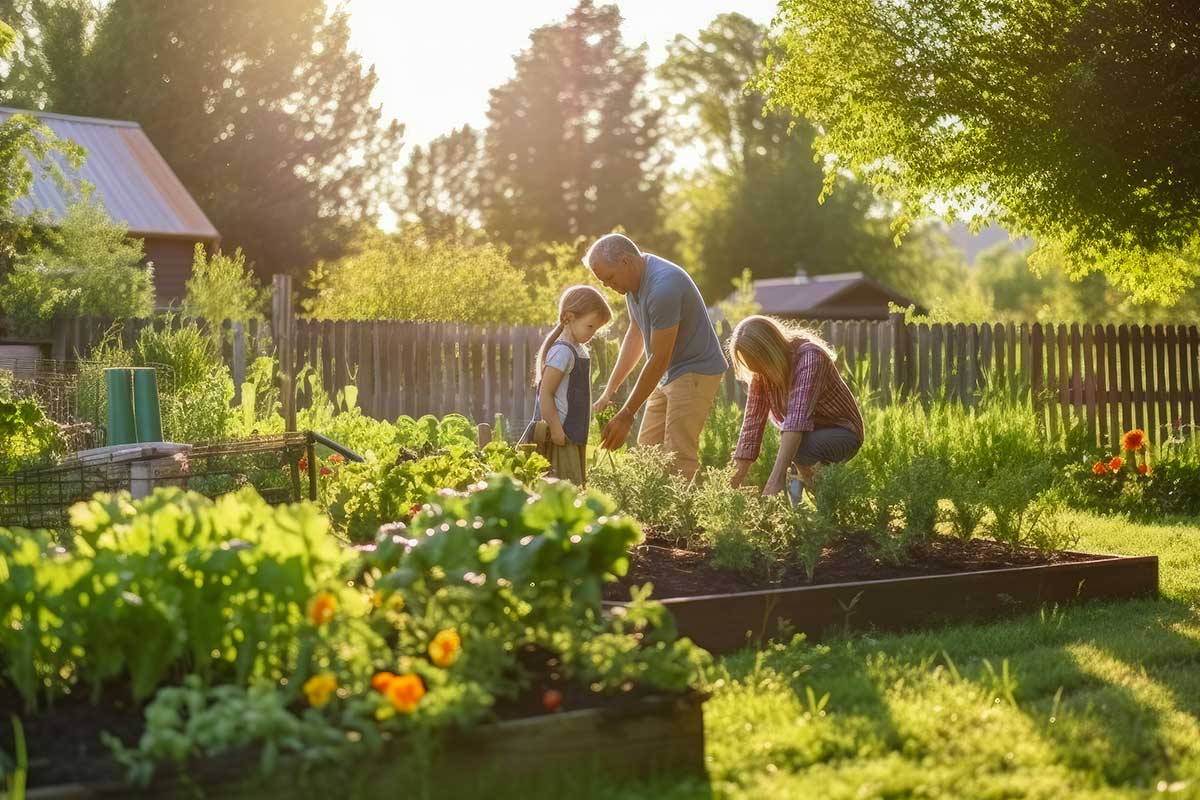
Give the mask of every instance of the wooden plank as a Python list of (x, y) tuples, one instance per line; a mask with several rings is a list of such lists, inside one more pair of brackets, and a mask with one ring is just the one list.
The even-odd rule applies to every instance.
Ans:
[(1131, 366), (1132, 360), (1130, 346), (1130, 333), (1128, 324), (1121, 324), (1117, 329), (1117, 356), (1119, 376), (1120, 427), (1124, 432), (1137, 426), (1133, 416), (1133, 395), (1131, 379)]
[(457, 387), (458, 391), (453, 408), (454, 412), (470, 416), (470, 381), (468, 332), (466, 326), (456, 323), (454, 328), (455, 358), (455, 365), (457, 376)]
[[(1194, 325), (1188, 325), (1188, 374), (1192, 383), (1192, 395), (1188, 412), (1188, 425), (1198, 425), (1200, 421), (1200, 329)], [(1197, 433), (1193, 429), (1188, 433), (1194, 437)]]
[(1173, 418), (1169, 411), (1169, 398), (1170, 388), (1167, 380), (1166, 363), (1166, 333), (1163, 325), (1159, 324), (1154, 327), (1153, 332), (1155, 371), (1155, 390), (1156, 394), (1155, 403), (1157, 418), (1156, 430), (1150, 434), (1153, 439), (1160, 442), (1169, 435), (1170, 427)]
[(1167, 325), (1165, 329), (1165, 342), (1166, 354), (1168, 422), (1171, 432), (1177, 428), (1182, 416), (1180, 406), (1181, 398), (1179, 368), (1179, 343), (1178, 328), (1174, 325)]
[(930, 327), (930, 401), (936, 400), (944, 396), (944, 359), (943, 352), (944, 326), (937, 322)]
[(1061, 432), (1065, 432), (1065, 428), (1059, 428), (1062, 421), (1061, 389), (1060, 384), (1061, 378), (1058, 369), (1058, 352), (1057, 325), (1049, 324), (1042, 330), (1046, 348), (1045, 364), (1046, 368), (1046, 385), (1044, 398), (1051, 435), (1056, 441)]
[(1007, 333), (1006, 326), (1002, 323), (998, 323), (993, 326), (985, 324), (980, 332), (986, 331), (988, 335), (986, 362), (988, 366), (991, 379), (990, 384), (1000, 390), (1007, 391), (1009, 385), (1008, 380), (1008, 367), (1005, 355), (1005, 345)]
[(974, 405), (975, 394), (974, 390), (975, 374), (974, 351), (977, 341), (977, 332), (975, 324), (959, 326), (958, 353), (960, 376), (959, 387), (961, 403), (968, 407)]
[(1145, 430), (1149, 424), (1146, 412), (1144, 372), (1144, 351), (1141, 326), (1133, 325), (1130, 329), (1130, 367), (1132, 375), (1132, 397), (1135, 427)]
[(998, 377), (996, 373), (992, 343), (993, 331), (992, 325), (984, 323), (978, 326), (978, 386), (986, 392), (991, 386), (997, 385)]
[(1056, 340), (1058, 367), (1059, 401), (1064, 433), (1074, 425), (1076, 420), (1071, 402), (1070, 332), (1069, 327), (1065, 324), (1058, 324), (1056, 328)]
[(917, 334), (917, 349), (919, 353), (919, 365), (918, 390), (922, 402), (928, 404), (930, 400), (930, 358), (931, 346), (929, 326), (922, 322), (918, 327)]
[(1031, 332), (1031, 327), (1029, 323), (1021, 323), (1016, 332), (1020, 365), (1014, 365), (1010, 362), (1012, 397), (1016, 399), (1020, 398), (1030, 385), (1030, 363), (1032, 351)]
[(1081, 349), (1080, 353), (1083, 364), (1083, 402), (1091, 441), (1097, 441), (1098, 426), (1097, 421), (1096, 388), (1097, 390), (1094, 353), (1093, 326), (1084, 324), (1081, 331)]
[(917, 331), (916, 324), (909, 323), (904, 326), (903, 332), (905, 344), (904, 396), (908, 398), (913, 396), (916, 390), (918, 376)]
[(873, 395), (878, 396), (880, 389), (880, 379), (882, 360), (884, 356), (881, 343), (882, 323), (872, 321), (867, 324), (868, 345), (870, 362), (868, 370), (869, 384)]
[(1045, 387), (1045, 342), (1042, 325), (1035, 322), (1031, 327), (1030, 335), (1031, 347), (1031, 355), (1028, 367), (1031, 404), (1037, 418), (1039, 425), (1048, 430), (1045, 409), (1046, 405), (1043, 395)]
[(1082, 358), (1082, 341), (1081, 332), (1077, 323), (1072, 323), (1069, 328), (1070, 376), (1070, 399), (1074, 419), (1086, 422), (1086, 415), (1084, 403), (1084, 384)]
[[(748, 637), (769, 635), (783, 625), (814, 640), (843, 634), (849, 629), (903, 631), (949, 622), (998, 616), (1021, 609), (1036, 609), (1049, 603), (1068, 604), (1100, 599), (1124, 599), (1156, 596), (1158, 589), (1158, 560), (1156, 556), (1097, 556), (1095, 560), (929, 576), (789, 587), (768, 590), (659, 599), (675, 619), (679, 634), (716, 654), (732, 653), (746, 647)], [(846, 608), (854, 607), (854, 615), (847, 615)]]
[(1119, 445), (1119, 441), (1123, 431), (1120, 413), (1121, 409), (1120, 378), (1117, 365), (1118, 351), (1119, 345), (1115, 326), (1110, 323), (1104, 328), (1104, 353), (1106, 373), (1106, 398), (1110, 435), (1110, 446), (1115, 447)]

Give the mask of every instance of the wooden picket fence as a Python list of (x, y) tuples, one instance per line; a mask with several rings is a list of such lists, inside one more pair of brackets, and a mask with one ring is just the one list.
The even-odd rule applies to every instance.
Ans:
[[(1200, 421), (1200, 333), (1196, 326), (1148, 326), (1081, 324), (912, 324), (895, 315), (884, 321), (825, 321), (814, 325), (839, 353), (844, 370), (859, 394), (883, 405), (911, 397), (928, 403), (939, 398), (972, 406), (987, 392), (1003, 392), (1032, 402), (1048, 432), (1056, 435), (1073, 425), (1084, 425), (1096, 443), (1115, 445), (1123, 431), (1139, 426), (1156, 441)], [(339, 321), (298, 319), (288, 313), (286, 320), (222, 324), (222, 350), (239, 387), (254, 356), (279, 354), (291, 367), (289, 375), (315, 375), (329, 395), (353, 383), (363, 412), (378, 418), (459, 412), (484, 422), (501, 413), (512, 428), (523, 427), (534, 408), (533, 365), (546, 328), (397, 321)], [(55, 357), (86, 354), (112, 323), (66, 319), (55, 331)], [(617, 352), (616, 340), (606, 339), (593, 343), (593, 374), (598, 389), (606, 378)], [(744, 392), (728, 372), (722, 397), (743, 403)], [(129, 322), (120, 327), (121, 338), (130, 343), (144, 322)], [(312, 400), (307, 381), (301, 381), (295, 394), (302, 406)], [(723, 341), (728, 338), (728, 325), (718, 326)]]

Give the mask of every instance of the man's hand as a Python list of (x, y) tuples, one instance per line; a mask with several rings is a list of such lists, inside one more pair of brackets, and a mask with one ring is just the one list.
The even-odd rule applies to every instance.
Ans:
[(749, 460), (735, 459), (734, 461), (735, 471), (730, 481), (732, 489), (737, 489), (741, 487), (746, 477), (754, 462)]
[(777, 479), (773, 477), (769, 480), (764, 487), (762, 494), (765, 497), (773, 496), (783, 491), (786, 485), (787, 477), (785, 473), (784, 477)]
[(601, 433), (601, 447), (610, 450), (616, 450), (625, 444), (634, 420), (633, 411), (623, 407), (604, 428)]
[(613, 396), (606, 392), (599, 397), (593, 404), (592, 409), (593, 414), (600, 414), (613, 403)]

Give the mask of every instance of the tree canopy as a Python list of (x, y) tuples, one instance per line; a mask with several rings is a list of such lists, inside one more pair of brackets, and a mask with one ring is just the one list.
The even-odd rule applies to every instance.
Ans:
[(7, 75), (0, 82), (0, 102), (40, 110), (138, 121), (230, 246), (240, 246), (261, 272), (303, 271), (319, 258), (339, 255), (359, 224), (374, 225), (378, 210), (393, 199), (402, 128), (369, 100), (377, 77), (350, 48), (346, 11), (328, 10), (323, 0), (214, 0), (208, 3), (174, 0), (148, 4), (134, 0), (115, 0), (99, 6), (84, 0), (0, 0), (0, 16), (17, 22), (17, 42)]
[(1200, 32), (1191, 3), (1144, 0), (994, 0), (984, 3), (973, 0), (781, 0), (779, 19), (785, 51), (768, 62), (756, 85), (769, 94), (772, 107), (790, 109), (819, 125), (814, 147), (825, 163), (826, 195), (847, 169), (901, 201), (909, 219), (933, 210), (982, 222), (991, 220), (1047, 243), (1035, 258), (1060, 264), (1076, 278), (1097, 268), (1139, 300), (1174, 299), (1194, 283), (1200, 268), (1200, 129), (1191, 121), (1200, 118)]
[(678, 147), (700, 147), (702, 165), (682, 180), (670, 199), (674, 223), (681, 232), (683, 256), (708, 298), (724, 298), (746, 267), (758, 278), (788, 276), (801, 269), (811, 274), (862, 271), (920, 300), (932, 289), (961, 280), (961, 259), (943, 259), (933, 245), (934, 230), (920, 230), (904, 248), (895, 248), (888, 226), (889, 207), (866, 185), (852, 180), (821, 204), (823, 170), (812, 158), (813, 125), (783, 108), (764, 112), (766, 98), (761, 91), (746, 90), (770, 52), (779, 51), (767, 28), (740, 14), (722, 14), (695, 37), (680, 35), (669, 45), (667, 58), (658, 73), (667, 113), (664, 124)]
[(537, 28), (531, 33), (530, 46), (515, 57), (516, 75), (492, 91), (488, 114), (481, 202), (485, 230), (520, 253), (543, 243), (608, 232), (622, 224), (636, 240), (649, 248), (661, 246), (660, 203), (662, 161), (657, 150), (661, 112), (652, 109), (642, 87), (647, 71), (644, 47), (630, 47), (623, 42), (618, 7), (582, 0), (564, 21)]

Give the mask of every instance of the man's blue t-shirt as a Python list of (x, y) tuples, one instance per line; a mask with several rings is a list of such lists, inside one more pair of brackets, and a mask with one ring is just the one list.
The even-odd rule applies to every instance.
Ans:
[(656, 256), (646, 253), (646, 266), (637, 292), (628, 292), (625, 297), (631, 318), (639, 327), (643, 335), (646, 357), (650, 358), (652, 333), (679, 324), (678, 333), (667, 371), (660, 385), (664, 385), (689, 372), (705, 375), (723, 374), (728, 365), (715, 331), (709, 319), (703, 299), (693, 280), (680, 266)]

